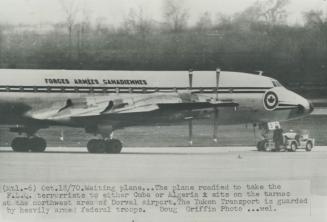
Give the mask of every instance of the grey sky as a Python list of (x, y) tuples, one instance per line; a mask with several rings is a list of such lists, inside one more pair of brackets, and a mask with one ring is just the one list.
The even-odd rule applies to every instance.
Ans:
[[(62, 11), (62, 7), (59, 1), (74, 1), (72, 0), (0, 0), (0, 23), (12, 23), (37, 24), (43, 22), (59, 22), (64, 20), (64, 15)], [(145, 15), (159, 21), (162, 17), (161, 8), (162, 10), (163, 0), (75, 0), (80, 8), (87, 8), (91, 19), (94, 21), (99, 18), (105, 19), (107, 23), (115, 25), (120, 23), (125, 16), (127, 16), (131, 8), (142, 8)], [(183, 0), (185, 7), (190, 11), (190, 21), (192, 22), (196, 21), (200, 14), (207, 11), (211, 13), (214, 17), (217, 13), (231, 14), (243, 10), (248, 6), (258, 0)], [(291, 0), (291, 1), (287, 9), (290, 14), (290, 18), (289, 20), (291, 23), (302, 22), (302, 13), (311, 9), (323, 9), (327, 11), (327, 0)]]

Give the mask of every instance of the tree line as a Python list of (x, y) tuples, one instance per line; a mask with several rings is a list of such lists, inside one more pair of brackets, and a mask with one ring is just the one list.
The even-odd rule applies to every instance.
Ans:
[[(189, 25), (190, 14), (179, 0), (164, 0), (162, 21), (156, 21), (146, 16), (142, 8), (132, 9), (117, 28), (111, 26), (99, 18), (96, 22), (92, 22), (87, 12), (75, 6), (75, 1), (61, 3), (65, 16), (62, 23), (41, 25), (16, 25), (0, 24), (0, 68), (79, 69), (146, 70), (187, 70), (191, 68), (195, 70), (214, 70), (218, 67), (224, 70), (252, 72), (261, 71), (286, 83), (296, 83), (303, 82), (323, 85), (327, 86), (327, 17), (322, 11), (309, 11), (303, 13), (304, 24), (298, 25), (288, 25), (287, 20), (287, 10), (288, 0), (269, 0), (259, 1), (247, 8), (243, 11), (230, 16), (220, 14), (215, 16), (207, 12), (203, 13), (195, 24)], [(76, 20), (79, 12), (82, 19)]]

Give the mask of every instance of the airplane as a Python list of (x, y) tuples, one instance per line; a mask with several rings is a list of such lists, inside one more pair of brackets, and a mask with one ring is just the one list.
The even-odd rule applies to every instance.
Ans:
[(10, 131), (24, 136), (14, 138), (11, 144), (13, 151), (20, 152), (44, 152), (47, 146), (46, 140), (37, 136), (37, 131), (53, 126), (65, 126), (85, 129), (85, 132), (102, 138), (88, 140), (87, 149), (89, 153), (120, 153), (123, 146), (120, 140), (113, 138), (113, 131), (133, 126), (169, 125), (179, 122), (187, 121), (189, 130), (189, 143), (192, 144), (193, 132), (193, 126), (192, 121), (196, 119), (212, 118), (213, 128), (213, 140), (217, 142), (217, 125), (242, 124), (257, 124), (301, 118), (310, 114), (313, 110), (313, 106), (308, 100), (284, 87), (275, 79), (266, 76), (247, 73), (224, 71), (218, 69), (214, 71), (116, 71), (60, 70), (0, 69), (0, 124), (9, 127)]

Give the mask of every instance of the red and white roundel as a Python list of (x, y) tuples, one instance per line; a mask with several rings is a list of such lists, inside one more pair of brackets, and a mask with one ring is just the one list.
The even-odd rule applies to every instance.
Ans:
[(270, 111), (275, 109), (277, 107), (278, 103), (278, 97), (275, 92), (270, 91), (268, 92), (264, 95), (264, 105), (265, 109)]

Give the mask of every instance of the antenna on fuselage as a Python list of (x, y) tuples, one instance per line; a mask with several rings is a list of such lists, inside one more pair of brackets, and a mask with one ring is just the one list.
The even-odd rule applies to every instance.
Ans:
[(258, 75), (262, 76), (264, 72), (265, 71), (259, 70), (255, 72), (259, 73), (258, 74)]

